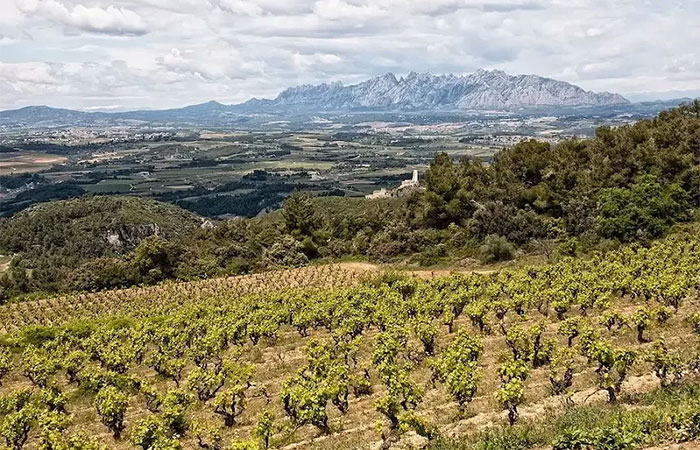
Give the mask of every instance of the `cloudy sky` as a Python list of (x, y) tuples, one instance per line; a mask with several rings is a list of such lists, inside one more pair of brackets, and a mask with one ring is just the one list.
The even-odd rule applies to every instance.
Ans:
[(470, 73), (479, 68), (498, 68), (514, 74), (532, 73), (572, 82), (590, 90), (609, 90), (634, 97), (670, 96), (700, 92), (700, 0), (689, 0), (0, 0), (0, 110), (36, 104), (85, 109), (118, 109), (175, 107), (214, 99), (229, 104), (254, 97), (272, 97), (289, 85), (330, 81), (355, 82), (391, 71), (400, 75), (412, 71), (439, 73)]

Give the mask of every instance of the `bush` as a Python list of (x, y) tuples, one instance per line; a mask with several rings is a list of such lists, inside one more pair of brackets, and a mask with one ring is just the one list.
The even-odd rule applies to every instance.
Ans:
[(489, 263), (494, 262), (505, 261), (512, 260), (515, 254), (515, 247), (503, 237), (496, 235), (489, 235), (485, 240), (483, 245), (481, 246), (480, 250), (482, 261)]
[(653, 237), (661, 236), (673, 223), (687, 219), (688, 215), (688, 195), (678, 184), (661, 185), (657, 178), (651, 175), (642, 176), (630, 189), (606, 189), (600, 194), (598, 209), (598, 231), (602, 236), (623, 241), (631, 241), (636, 238)]

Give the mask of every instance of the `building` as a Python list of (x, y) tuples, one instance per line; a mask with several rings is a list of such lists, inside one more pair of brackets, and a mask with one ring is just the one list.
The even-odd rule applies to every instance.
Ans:
[(421, 188), (420, 187), (419, 178), (417, 170), (413, 170), (412, 179), (402, 181), (400, 186), (391, 190), (384, 188), (375, 191), (371, 194), (365, 196), (368, 199), (372, 199), (396, 197), (402, 197), (410, 194)]
[(402, 189), (416, 187), (419, 185), (418, 175), (418, 171), (417, 170), (413, 170), (412, 179), (410, 180), (406, 180), (402, 181), (401, 186), (397, 189)]

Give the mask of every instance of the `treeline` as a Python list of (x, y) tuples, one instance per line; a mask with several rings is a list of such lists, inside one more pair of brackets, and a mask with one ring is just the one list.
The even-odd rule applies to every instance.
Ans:
[(658, 236), (664, 232), (674, 223), (690, 218), (691, 208), (700, 205), (700, 101), (662, 113), (657, 118), (614, 129), (605, 127), (598, 129), (595, 138), (588, 140), (569, 140), (554, 146), (534, 140), (523, 142), (498, 154), (491, 165), (467, 159), (455, 164), (445, 154), (437, 156), (426, 176), (427, 191), (417, 211), (425, 226), (442, 229), (454, 224), (468, 227), (475, 236), (481, 238), (491, 234), (501, 235), (518, 244), (552, 235), (562, 238), (582, 236), (589, 239), (642, 240)]
[[(126, 255), (103, 254), (93, 258), (76, 260), (62, 250), (60, 259), (55, 258), (55, 245), (47, 245), (36, 251), (13, 250), (21, 255), (12, 266), (27, 269), (31, 279), (19, 290), (9, 275), (4, 278), (5, 291), (13, 294), (47, 288), (54, 290), (94, 289), (160, 281), (166, 278), (188, 279), (263, 270), (273, 267), (303, 265), (314, 259), (359, 256), (376, 261), (406, 260), (426, 265), (436, 263), (445, 258), (480, 258), (486, 261), (512, 259), (518, 250), (544, 249), (548, 254), (573, 254), (591, 249), (612, 247), (621, 242), (646, 242), (667, 232), (673, 224), (693, 219), (693, 209), (700, 204), (700, 101), (661, 113), (658, 117), (614, 129), (602, 127), (591, 140), (569, 140), (554, 146), (531, 139), (499, 153), (491, 164), (467, 158), (455, 162), (446, 154), (437, 154), (424, 178), (425, 190), (406, 198), (369, 201), (363, 199), (317, 198), (298, 192), (286, 198), (282, 211), (259, 219), (235, 219), (160, 243), (150, 239)], [(228, 198), (214, 197), (211, 201), (229, 209)], [(208, 205), (201, 205), (201, 211), (213, 212)], [(0, 241), (0, 253), (8, 248)], [(63, 237), (48, 233), (55, 241)], [(47, 271), (62, 275), (44, 276)]]

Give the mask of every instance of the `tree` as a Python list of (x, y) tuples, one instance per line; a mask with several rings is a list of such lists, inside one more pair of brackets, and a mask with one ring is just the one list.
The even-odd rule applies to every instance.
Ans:
[[(665, 388), (672, 384), (676, 384), (680, 382), (683, 376), (684, 367), (682, 359), (677, 353), (670, 352), (667, 347), (663, 338), (656, 340), (650, 350), (645, 356), (645, 360), (651, 364), (656, 375), (659, 378), (662, 388)], [(668, 380), (672, 374), (673, 378)]]
[(43, 404), (47, 406), (50, 411), (54, 411), (60, 413), (64, 413), (68, 400), (67, 396), (55, 385), (51, 385), (42, 389), (40, 395), (40, 399)]
[(551, 162), (552, 149), (550, 144), (531, 139), (519, 143), (507, 151), (497, 154), (493, 166), (494, 171), (500, 179), (498, 181), (503, 184), (507, 183), (512, 184), (521, 184), (523, 188), (530, 188), (541, 183), (545, 174), (545, 170)]
[(700, 313), (695, 313), (690, 316), (689, 320), (691, 324), (694, 333), (698, 336), (700, 336)]
[(63, 433), (70, 424), (70, 418), (61, 412), (53, 410), (39, 410), (36, 421), (39, 429), (39, 448), (42, 450), (53, 450), (64, 442)]
[(549, 375), (552, 391), (552, 395), (563, 395), (568, 405), (572, 404), (571, 397), (569, 390), (573, 384), (574, 367), (575, 359), (574, 350), (570, 348), (565, 348), (558, 351), (550, 368), (550, 375)]
[(281, 396), (285, 412), (292, 420), (295, 424), (299, 426), (307, 424), (312, 424), (318, 428), (324, 433), (329, 431), (326, 407), (329, 397), (327, 391), (321, 388), (320, 383), (313, 379), (300, 376), (295, 376), (285, 381)]
[(167, 429), (170, 436), (179, 437), (184, 435), (187, 429), (186, 414), (187, 409), (193, 402), (192, 396), (186, 391), (179, 389), (175, 389), (168, 392), (163, 399), (162, 408), (160, 415)]
[(564, 320), (559, 326), (558, 333), (566, 337), (567, 339), (567, 344), (570, 349), (573, 345), (573, 342), (576, 337), (578, 337), (581, 331), (582, 327), (586, 326), (586, 323), (581, 318), (577, 317), (573, 317)]
[(435, 347), (435, 342), (438, 332), (435, 326), (429, 321), (425, 320), (415, 323), (415, 332), (417, 336), (423, 345), (425, 354), (431, 357), (434, 353)]
[(153, 236), (142, 241), (133, 253), (132, 263), (138, 270), (146, 283), (154, 283), (167, 278), (172, 278), (179, 261), (181, 249), (173, 243), (163, 239)]
[(480, 377), (480, 372), (478, 368), (478, 361), (483, 351), (483, 344), (479, 338), (461, 330), (456, 338), (433, 365), (433, 374), (434, 378), (447, 384), (448, 390), (458, 403), (460, 411), (464, 412), (467, 404), (470, 403), (476, 393)]
[(296, 237), (303, 236), (311, 236), (318, 226), (318, 220), (315, 211), (313, 200), (310, 194), (296, 191), (292, 195), (285, 200), (283, 204), (282, 214), (285, 222), (285, 227), (288, 232)]
[(546, 330), (546, 322), (541, 321), (529, 328), (529, 333), (532, 344), (532, 362), (535, 369), (546, 365), (550, 363), (556, 346), (556, 341), (552, 339), (543, 337)]
[(220, 389), (224, 386), (225, 378), (223, 373), (217, 373), (211, 370), (207, 370), (197, 367), (188, 375), (186, 383), (187, 388), (197, 393), (199, 400), (205, 402), (214, 397)]
[(645, 343), (650, 341), (644, 336), (644, 331), (650, 327), (651, 323), (651, 316), (649, 312), (646, 308), (640, 308), (633, 314), (630, 320), (635, 327), (637, 331), (637, 339), (639, 343)]
[(130, 440), (132, 444), (140, 447), (144, 450), (179, 450), (181, 447), (178, 441), (170, 437), (168, 433), (168, 428), (161, 418), (155, 415), (150, 415), (137, 423), (131, 431)]
[(413, 429), (418, 435), (428, 439), (429, 442), (433, 442), (439, 435), (439, 428), (434, 424), (419, 416), (413, 411), (408, 411), (400, 416), (400, 423), (399, 427), (402, 431), (406, 431)]
[(194, 421), (190, 427), (192, 434), (197, 440), (199, 447), (206, 450), (222, 450), (222, 441), (223, 439), (221, 431), (218, 427), (214, 427)]
[(6, 442), (7, 446), (14, 450), (21, 450), (26, 442), (37, 415), (37, 411), (29, 404), (5, 415), (0, 425), (0, 434)]
[(119, 439), (124, 428), (124, 417), (128, 404), (128, 397), (118, 389), (112, 386), (108, 386), (101, 389), (95, 397), (95, 405), (98, 413), (102, 421), (113, 433), (114, 439)]
[(481, 259), (485, 262), (489, 263), (512, 260), (515, 254), (515, 248), (505, 237), (494, 235), (490, 235), (485, 238), (483, 245), (480, 248)]
[(78, 375), (88, 361), (88, 355), (84, 352), (80, 350), (70, 351), (61, 361), (60, 364), (66, 372), (66, 376), (71, 383), (74, 383), (78, 381)]
[(613, 328), (617, 331), (621, 330), (624, 327), (628, 326), (628, 320), (620, 312), (616, 311), (606, 311), (600, 321), (600, 323), (606, 327), (608, 331), (613, 332)]
[(591, 360), (598, 363), (597, 374), (600, 388), (606, 390), (608, 394), (608, 401), (611, 403), (616, 403), (618, 394), (620, 393), (623, 383), (627, 376), (629, 371), (636, 361), (638, 356), (636, 352), (632, 350), (620, 349), (613, 349), (607, 342), (600, 340), (594, 340), (587, 350), (588, 355)]
[(508, 329), (505, 338), (506, 345), (510, 348), (513, 355), (513, 359), (528, 362), (532, 360), (533, 344), (529, 336), (520, 326), (516, 325)]
[(174, 358), (161, 352), (157, 352), (152, 355), (148, 362), (149, 366), (153, 368), (160, 376), (173, 380), (175, 384), (179, 388), (186, 362), (184, 359)]
[(458, 171), (448, 154), (439, 152), (435, 157), (425, 175), (426, 189), (423, 199), (425, 207), (424, 217), (428, 225), (440, 228), (445, 228), (452, 223), (461, 225), (464, 219), (470, 215), (474, 208), (470, 201), (471, 199), (467, 191), (463, 187)]
[(52, 450), (107, 450), (107, 447), (99, 443), (94, 439), (89, 437), (83, 432), (79, 432), (63, 438), (57, 443), (54, 443)]
[(25, 351), (23, 355), (24, 365), (24, 374), (29, 378), (32, 383), (41, 388), (46, 387), (50, 379), (57, 369), (57, 366), (53, 358), (43, 349), (39, 349), (33, 346), (29, 346)]
[(274, 430), (274, 417), (272, 413), (268, 410), (264, 410), (260, 415), (257, 423), (253, 431), (253, 435), (257, 438), (261, 440), (263, 445), (263, 450), (267, 450), (270, 445), (270, 440), (273, 434)]
[(630, 189), (618, 188), (604, 190), (600, 193), (598, 208), (598, 231), (604, 237), (618, 239), (622, 241), (631, 241), (638, 237), (640, 233), (646, 233), (648, 237), (657, 237), (667, 230), (672, 224), (678, 221), (685, 220), (688, 214), (688, 194), (677, 184), (670, 184), (664, 187), (654, 175), (647, 175), (640, 178)]
[(0, 346), (0, 387), (2, 384), (2, 380), (10, 371), (12, 367), (11, 356), (10, 350), (3, 346)]

